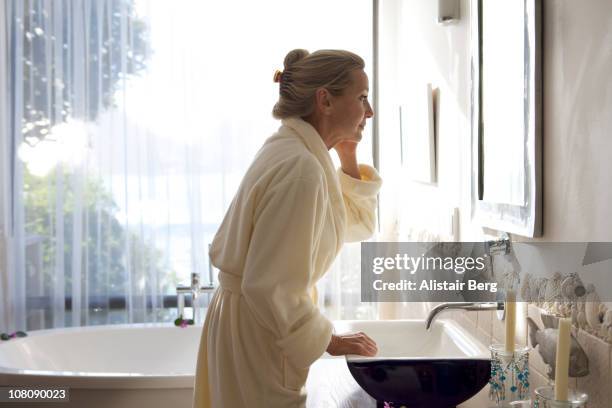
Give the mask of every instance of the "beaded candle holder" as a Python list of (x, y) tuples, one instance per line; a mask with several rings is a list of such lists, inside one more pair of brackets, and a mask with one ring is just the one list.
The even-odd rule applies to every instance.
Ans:
[(489, 382), (490, 387), (489, 394), (490, 399), (496, 403), (498, 407), (507, 406), (513, 402), (526, 401), (529, 399), (529, 347), (517, 347), (514, 352), (509, 352), (505, 350), (505, 345), (501, 344), (494, 344), (489, 347), (491, 354), (491, 376)]
[(578, 391), (568, 390), (568, 401), (559, 401), (554, 399), (554, 386), (545, 386), (536, 388), (535, 393), (534, 408), (577, 408), (586, 407), (588, 400), (588, 395)]

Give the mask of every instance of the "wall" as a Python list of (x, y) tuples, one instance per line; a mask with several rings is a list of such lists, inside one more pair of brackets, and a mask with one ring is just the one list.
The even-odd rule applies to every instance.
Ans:
[[(404, 2), (396, 1), (381, 1), (382, 15), (396, 20), (394, 24), (381, 23), (380, 97), (379, 106), (381, 169), (385, 176), (385, 181), (381, 195), (381, 224), (384, 231), (405, 234), (411, 229), (426, 227), (432, 232), (442, 235), (451, 235), (450, 220), (454, 208), (461, 208), (461, 218), (469, 214), (469, 170), (468, 162), (470, 155), (469, 108), (469, 26), (467, 18), (462, 18), (458, 24), (443, 26), (436, 24), (437, 14), (436, 2), (421, 0)], [(401, 167), (400, 160), (399, 119), (399, 105), (406, 102), (405, 95), (412, 87), (430, 82), (438, 91), (438, 101), (437, 184), (429, 185), (412, 181)], [(462, 13), (467, 9), (467, 1), (461, 1)], [(464, 236), (470, 236), (469, 231), (464, 231)]]
[[(380, 102), (379, 109), (381, 152), (380, 168), (385, 181), (381, 196), (381, 240), (409, 240), (427, 236), (418, 231), (426, 230), (434, 236), (453, 238), (451, 216), (454, 207), (460, 214), (460, 232), (453, 237), (466, 241), (483, 239), (486, 231), (471, 222), (470, 183), (469, 62), (469, 0), (461, 0), (461, 20), (456, 24), (444, 26), (436, 24), (437, 2), (428, 0), (381, 0), (381, 20)], [(612, 147), (612, 2), (605, 0), (574, 1), (570, 0), (543, 0), (543, 65), (544, 73), (543, 194), (544, 234), (540, 241), (612, 241), (612, 218), (610, 213), (612, 161), (608, 160)], [(439, 89), (438, 136), (437, 144), (438, 180), (435, 185), (425, 185), (411, 181), (399, 162), (399, 130), (397, 107), (410, 83), (429, 82)], [(612, 407), (611, 345), (583, 330), (575, 329), (575, 334), (589, 356), (591, 375), (574, 381), (572, 385), (591, 395), (590, 407)], [(452, 313), (453, 317), (487, 343), (503, 340), (503, 327), (497, 319), (486, 313)], [(414, 304), (382, 306), (383, 317), (410, 317), (422, 312), (422, 307)], [(535, 351), (530, 360), (532, 371), (532, 389), (546, 383), (546, 368)], [(487, 407), (486, 390), (464, 406)], [(522, 309), (523, 318), (528, 314), (538, 321), (540, 309), (531, 305)], [(517, 342), (527, 343), (527, 333), (523, 326), (517, 333)]]
[(544, 74), (544, 222), (545, 240), (573, 241), (590, 240), (612, 241), (612, 218), (610, 214), (610, 203), (612, 199), (612, 185), (610, 178), (612, 163), (608, 158), (612, 148), (612, 79), (612, 3), (608, 0), (589, 0), (584, 2), (548, 0), (544, 2)]

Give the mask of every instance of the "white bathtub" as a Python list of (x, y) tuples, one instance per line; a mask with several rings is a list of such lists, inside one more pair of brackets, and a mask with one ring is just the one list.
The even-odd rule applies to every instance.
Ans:
[[(191, 407), (195, 367), (201, 327), (178, 328), (168, 324), (123, 325), (31, 331), (27, 337), (0, 342), (0, 386), (52, 386), (69, 388), (70, 403), (42, 403), (34, 405), (49, 408), (147, 407), (163, 407), (184, 408)], [(25, 408), (28, 403), (15, 403), (14, 407)], [(0, 403), (3, 407), (11, 405)]]

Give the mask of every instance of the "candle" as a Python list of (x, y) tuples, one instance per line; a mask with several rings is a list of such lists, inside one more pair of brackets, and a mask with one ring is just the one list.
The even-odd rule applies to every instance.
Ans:
[(505, 321), (506, 325), (505, 338), (505, 351), (514, 353), (515, 348), (515, 341), (516, 319), (516, 295), (514, 291), (508, 291), (506, 295), (505, 310)]
[(555, 394), (555, 400), (562, 401), (567, 401), (568, 397), (568, 385), (569, 363), (570, 352), (571, 332), (571, 318), (561, 318), (559, 321), (558, 336), (556, 354), (555, 379), (555, 384), (554, 388)]

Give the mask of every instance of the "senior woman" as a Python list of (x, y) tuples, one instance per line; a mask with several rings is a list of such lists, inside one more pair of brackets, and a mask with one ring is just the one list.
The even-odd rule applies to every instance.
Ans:
[[(345, 242), (367, 239), (374, 231), (376, 199), (382, 181), (373, 167), (357, 164), (356, 151), (367, 119), (374, 115), (368, 100), (368, 82), (362, 58), (350, 52), (338, 50), (322, 50), (312, 53), (297, 48), (288, 53), (284, 61), (284, 71), (275, 73), (274, 80), (279, 83), (279, 99), (273, 109), (273, 117), (282, 120), (282, 127), (263, 144), (248, 170), (213, 241), (210, 252), (212, 262), (219, 270), (219, 286), (209, 306), (203, 329), (197, 363), (193, 407), (269, 408), (304, 407), (306, 402), (305, 383), (310, 365), (326, 351), (332, 355), (355, 354), (370, 356), (377, 354), (376, 343), (363, 333), (341, 336), (333, 334), (332, 325), (316, 307), (316, 283), (328, 269)], [(335, 170), (329, 152), (334, 147), (341, 161), (341, 169)]]

